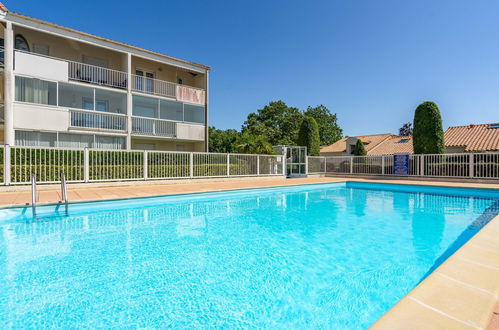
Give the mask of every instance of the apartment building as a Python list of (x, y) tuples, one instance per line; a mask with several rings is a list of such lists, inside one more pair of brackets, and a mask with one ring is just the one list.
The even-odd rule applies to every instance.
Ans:
[(9, 11), (0, 2), (0, 144), (28, 146), (87, 147), (91, 148), (196, 151), (207, 151), (208, 119), (208, 87), (209, 67), (89, 34)]

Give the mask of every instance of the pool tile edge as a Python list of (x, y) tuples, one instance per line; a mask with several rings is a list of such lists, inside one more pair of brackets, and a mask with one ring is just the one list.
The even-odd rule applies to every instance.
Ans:
[[(474, 236), (424, 280), (396, 304), (370, 327), (373, 329), (394, 329), (398, 328), (411, 329), (447, 328), (452, 329), (486, 329), (491, 322), (494, 310), (499, 299), (499, 281), (496, 276), (499, 272), (499, 248), (494, 248), (498, 244), (499, 230), (499, 216), (496, 216)], [(466, 274), (472, 268), (473, 277)]]

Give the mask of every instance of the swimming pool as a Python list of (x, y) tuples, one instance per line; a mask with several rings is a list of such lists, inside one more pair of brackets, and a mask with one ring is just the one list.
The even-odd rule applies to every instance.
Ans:
[(38, 207), (36, 222), (32, 217), (30, 208), (0, 209), (0, 326), (5, 327), (108, 327), (112, 326), (149, 327), (170, 327), (364, 328), (369, 326), (499, 212), (499, 193), (493, 190), (463, 189), (347, 182), (343, 183), (310, 185), (73, 204), (67, 210), (62, 206)]

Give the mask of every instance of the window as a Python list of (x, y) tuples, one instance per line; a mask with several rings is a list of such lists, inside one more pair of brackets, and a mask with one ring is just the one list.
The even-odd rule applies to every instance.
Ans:
[(124, 149), (125, 147), (125, 139), (124, 137), (104, 136), (95, 136), (95, 139), (94, 148), (107, 149)]
[(400, 143), (406, 143), (410, 141), (410, 139), (401, 139), (397, 142)]
[(59, 133), (58, 138), (58, 147), (73, 148), (91, 148), (93, 145), (94, 136), (92, 135), (75, 134)]
[(49, 147), (53, 147), (56, 145), (57, 137), (57, 133), (39, 132), (16, 130), (15, 133), (15, 144), (18, 146), (32, 146)]
[(109, 112), (109, 102), (105, 100), (96, 100), (96, 109), (94, 110), (98, 111)]
[(180, 102), (161, 100), (160, 103), (160, 118), (163, 119), (170, 120), (183, 121), (183, 104)]
[(154, 118), (158, 118), (157, 113), (158, 112), (159, 100), (157, 99), (146, 97), (139, 96), (133, 95), (133, 115), (138, 116)]
[(101, 111), (124, 114), (126, 113), (126, 109), (127, 95), (124, 93), (110, 91), (98, 89), (95, 89), (96, 110)]
[(88, 110), (94, 110), (94, 105), (93, 107), (94, 101), (93, 103), (93, 98), (88, 98), (84, 97), (82, 103), (83, 101), (83, 109)]
[(154, 73), (145, 71), (140, 69), (136, 69), (136, 76), (135, 87), (137, 90), (144, 91), (149, 93), (153, 93), (154, 91)]
[(90, 110), (94, 110), (94, 93), (93, 88), (72, 84), (59, 82), (59, 91), (58, 95), (59, 101), (59, 106), (81, 109)]
[(33, 44), (33, 52), (38, 54), (45, 55), (49, 56), (49, 47), (48, 45), (38, 44)]
[(28, 78), (16, 76), (15, 79), (15, 100), (17, 101), (33, 103), (40, 104), (53, 105), (57, 105), (56, 94), (57, 96), (57, 83), (33, 78)]
[(499, 127), (499, 123), (497, 124), (491, 124), (487, 127), (490, 129), (498, 129)]
[(15, 37), (15, 49), (16, 49), (29, 52), (30, 50), (29, 45), (26, 39), (21, 34), (17, 34)]
[(204, 117), (205, 111), (204, 107), (200, 106), (197, 106), (189, 104), (184, 104), (184, 121), (188, 122), (199, 123), (204, 124)]

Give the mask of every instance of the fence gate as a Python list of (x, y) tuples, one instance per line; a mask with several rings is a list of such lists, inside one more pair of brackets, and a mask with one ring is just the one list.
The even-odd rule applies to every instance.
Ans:
[(274, 146), (274, 151), (280, 154), (284, 155), (285, 161), (285, 173), (286, 177), (307, 177), (307, 148), (304, 146), (294, 146), (280, 145), (278, 146)]

